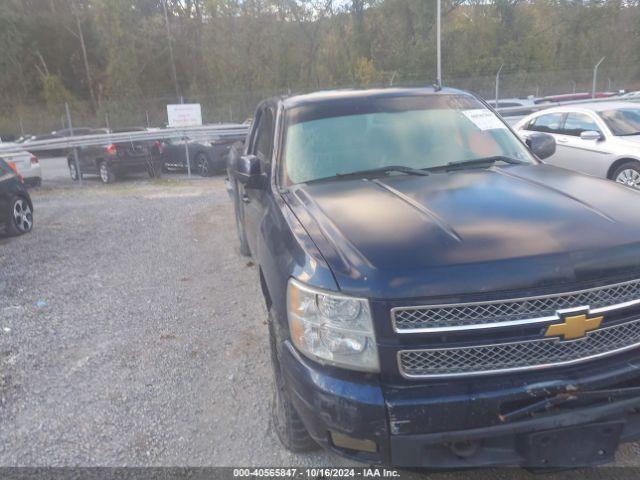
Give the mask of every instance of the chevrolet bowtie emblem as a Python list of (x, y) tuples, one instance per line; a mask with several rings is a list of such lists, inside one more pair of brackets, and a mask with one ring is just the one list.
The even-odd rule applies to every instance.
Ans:
[(604, 317), (600, 316), (589, 318), (587, 314), (579, 314), (581, 315), (565, 316), (561, 316), (565, 322), (549, 325), (545, 333), (545, 337), (562, 337), (563, 340), (574, 340), (585, 336), (587, 332), (595, 330), (599, 328)]

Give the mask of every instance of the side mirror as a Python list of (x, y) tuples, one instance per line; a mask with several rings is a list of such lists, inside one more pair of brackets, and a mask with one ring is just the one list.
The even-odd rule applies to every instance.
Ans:
[(236, 168), (236, 177), (239, 182), (245, 185), (245, 187), (252, 188), (263, 188), (266, 183), (266, 176), (262, 173), (260, 161), (256, 155), (250, 154), (248, 155), (242, 156), (237, 159)]
[(536, 132), (529, 135), (525, 142), (531, 151), (535, 155), (542, 160), (552, 156), (556, 150), (556, 143), (554, 137), (548, 134)]
[(580, 138), (584, 140), (600, 140), (603, 138), (601, 133), (597, 131), (584, 131), (580, 133)]

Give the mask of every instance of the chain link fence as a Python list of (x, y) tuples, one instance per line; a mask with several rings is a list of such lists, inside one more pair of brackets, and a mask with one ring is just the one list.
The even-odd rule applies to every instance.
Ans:
[[(541, 97), (555, 95), (585, 92), (591, 92), (593, 79), (593, 69), (581, 69), (538, 72), (510, 72), (506, 65), (499, 74), (499, 97), (503, 99), (508, 98), (523, 98), (528, 96)], [(604, 91), (615, 92), (621, 90), (631, 91), (640, 90), (640, 67), (636, 66), (621, 68), (607, 68), (604, 63), (597, 71), (596, 91)], [(465, 78), (453, 78), (448, 81), (447, 85), (467, 90), (471, 90), (489, 100), (493, 100), (495, 96), (496, 75)]]
[[(170, 103), (180, 103), (180, 99), (171, 96), (152, 98), (113, 99), (99, 101), (98, 108), (94, 110), (90, 102), (79, 100), (69, 102), (74, 127), (122, 129), (132, 127), (161, 127), (167, 122), (166, 105)], [(500, 74), (499, 93), (500, 99), (533, 96), (537, 97), (591, 91), (594, 70), (588, 69), (523, 72), (510, 71), (506, 64)], [(201, 103), (204, 123), (242, 122), (252, 116), (257, 103), (262, 99), (277, 95), (308, 92), (319, 87), (297, 87), (282, 89), (268, 89), (188, 96), (182, 99), (186, 103)], [(0, 104), (0, 138), (6, 141), (27, 134), (44, 134), (68, 127), (64, 104), (47, 105), (41, 102), (20, 105)], [(640, 66), (609, 68), (605, 62), (598, 71), (596, 90), (601, 91), (640, 90)], [(434, 79), (428, 75), (377, 71), (368, 80), (346, 85), (320, 85), (319, 88), (339, 88), (400, 85), (430, 85)], [(445, 85), (472, 91), (491, 101), (495, 97), (496, 75), (487, 75), (461, 78), (449, 77), (445, 74)]]

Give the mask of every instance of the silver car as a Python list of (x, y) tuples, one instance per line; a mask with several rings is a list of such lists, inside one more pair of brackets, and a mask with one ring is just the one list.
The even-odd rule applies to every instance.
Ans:
[(555, 138), (557, 147), (554, 155), (546, 159), (546, 163), (600, 177), (608, 178), (640, 190), (640, 103), (614, 101), (586, 103), (549, 108), (529, 115), (518, 122), (515, 126), (516, 131), (525, 139), (530, 132), (543, 132), (551, 135)]

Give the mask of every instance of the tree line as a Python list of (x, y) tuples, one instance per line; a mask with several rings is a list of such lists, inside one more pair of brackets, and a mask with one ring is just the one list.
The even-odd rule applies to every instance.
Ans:
[[(143, 99), (170, 101), (215, 98), (217, 117), (244, 115), (260, 95), (336, 87), (428, 83), (435, 79), (435, 0), (3, 0), (0, 5), (0, 127), (5, 128), (19, 115), (33, 114), (34, 107), (58, 120), (61, 106), (67, 101), (78, 115), (101, 120), (106, 113), (128, 108), (135, 110)], [(607, 57), (602, 68), (609, 72), (609, 86), (639, 88), (640, 24), (640, 0), (442, 0), (443, 82), (486, 91), (501, 64), (506, 78), (528, 79), (518, 89), (539, 90), (582, 88), (598, 58)], [(568, 72), (553, 78), (557, 86), (539, 72)], [(471, 84), (464, 79), (485, 79)]]

